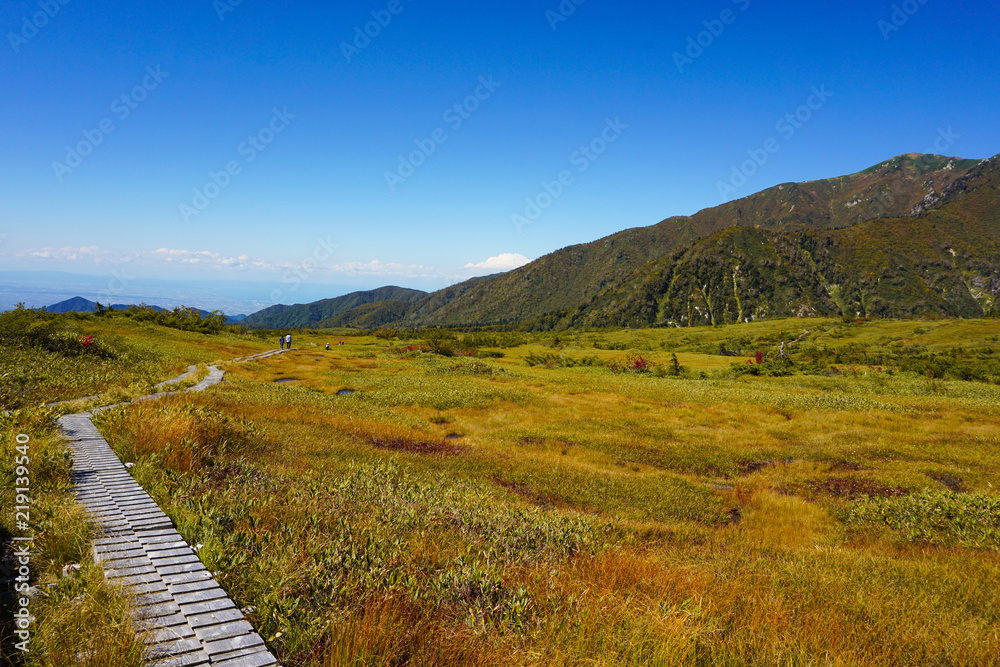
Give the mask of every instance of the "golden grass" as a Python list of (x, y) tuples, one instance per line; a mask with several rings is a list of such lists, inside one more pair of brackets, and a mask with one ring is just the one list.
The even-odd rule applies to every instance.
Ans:
[[(697, 372), (727, 367), (733, 358), (691, 353), (677, 355), (695, 376), (681, 379), (613, 375), (604, 368), (529, 369), (520, 357), (550, 349), (534, 341), (481, 368), (461, 361), (391, 354), (383, 341), (357, 336), (329, 353), (311, 348), (251, 364), (229, 365), (229, 381), (211, 392), (110, 413), (102, 426), (119, 451), (138, 457), (137, 474), (177, 522), (186, 538), (205, 542), (204, 553), (239, 604), (257, 607), (251, 618), (284, 661), (301, 665), (465, 664), (558, 665), (1000, 665), (1000, 553), (993, 549), (930, 546), (883, 527), (845, 524), (844, 512), (865, 498), (961, 485), (967, 492), (996, 497), (1000, 478), (1000, 393), (991, 385), (948, 381), (932, 387), (914, 377), (697, 378)], [(567, 352), (613, 358), (623, 352), (593, 349), (593, 340), (622, 341), (658, 360), (669, 360), (669, 347), (696, 337), (708, 344), (735, 335), (765, 336), (788, 329), (826, 327), (830, 343), (918, 340), (945, 349), (968, 338), (997, 336), (1000, 323), (874, 323), (842, 328), (841, 322), (795, 320), (703, 330), (584, 332), (564, 337)], [(326, 341), (302, 333), (297, 344)], [(214, 414), (231, 419), (223, 429)]]
[(59, 581), (55, 588), (47, 589), (47, 597), (40, 601), (31, 652), (27, 654), (26, 663), (29, 667), (139, 667), (143, 666), (141, 635), (129, 616), (127, 599), (104, 579), (103, 570), (91, 561), (85, 561), (79, 573), (70, 578)]

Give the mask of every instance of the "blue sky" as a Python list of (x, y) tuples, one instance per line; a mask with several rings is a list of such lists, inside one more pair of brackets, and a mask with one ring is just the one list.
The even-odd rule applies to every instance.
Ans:
[(196, 0), (89, 3), (84, 0), (33, 0), (0, 4), (0, 71), (6, 92), (0, 127), (0, 270), (65, 271), (131, 279), (257, 281), (255, 302), (292, 301), (325, 285), (369, 287), (393, 283), (429, 289), (516, 265), (560, 248), (751, 194), (772, 185), (851, 173), (904, 152), (929, 152), (980, 159), (1000, 152), (997, 53), (1000, 42), (1000, 8), (992, 1), (766, 3), (755, 0), (678, 3), (577, 0), (507, 3), (376, 0), (334, 4)]

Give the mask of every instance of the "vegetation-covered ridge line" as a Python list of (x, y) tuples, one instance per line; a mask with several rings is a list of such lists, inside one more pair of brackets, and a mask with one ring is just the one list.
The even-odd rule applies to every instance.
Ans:
[[(970, 160), (933, 155), (905, 154), (848, 176), (801, 183), (787, 183), (687, 216), (670, 217), (655, 225), (628, 229), (598, 240), (557, 250), (510, 272), (470, 280), (423, 296), (409, 295), (402, 301), (389, 292), (328, 316), (317, 313), (329, 300), (303, 305), (274, 307), (284, 323), (307, 327), (481, 327), (545, 330), (587, 327), (701, 325), (807, 314), (862, 317), (943, 316), (975, 317), (994, 313), (1000, 288), (1000, 230), (996, 159)], [(248, 326), (265, 326), (250, 316)]]

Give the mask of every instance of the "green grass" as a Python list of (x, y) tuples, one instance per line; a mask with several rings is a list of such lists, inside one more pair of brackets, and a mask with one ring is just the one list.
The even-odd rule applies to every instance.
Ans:
[(122, 317), (75, 314), (51, 314), (29, 308), (0, 313), (0, 409), (16, 409), (100, 394), (100, 404), (152, 393), (152, 385), (180, 374), (191, 364), (211, 363), (270, 349), (271, 345), (257, 338), (225, 332), (213, 334), (185, 331)]
[(911, 542), (1000, 550), (1000, 498), (981, 495), (927, 490), (921, 493), (897, 498), (871, 498), (856, 504), (850, 509), (847, 519), (848, 523), (884, 525), (897, 532), (901, 539)]

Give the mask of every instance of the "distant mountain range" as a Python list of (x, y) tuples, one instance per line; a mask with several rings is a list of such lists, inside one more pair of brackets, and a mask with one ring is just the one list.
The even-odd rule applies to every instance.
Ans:
[[(86, 299), (82, 297), (77, 296), (46, 307), (44, 308), (48, 312), (58, 313), (77, 312), (95, 312), (97, 303)], [(242, 314), (234, 316), (227, 316), (226, 324), (234, 324), (241, 323), (247, 316)], [(110, 306), (116, 310), (124, 310), (136, 305), (145, 305), (143, 304), (114, 304)], [(147, 307), (164, 312), (173, 312), (168, 309), (153, 305)], [(211, 311), (207, 311), (199, 309), (194, 309), (203, 317), (211, 315)]]
[[(406, 305), (427, 297), (427, 292), (394, 286), (386, 286), (374, 290), (354, 292), (340, 297), (321, 300), (307, 304), (287, 305), (275, 305), (252, 314), (245, 319), (244, 325), (251, 328), (270, 329), (295, 328), (308, 326), (316, 328), (351, 326), (377, 326), (404, 318), (409, 311)], [(378, 314), (383, 308), (387, 308), (388, 317), (383, 317)], [(348, 311), (352, 313), (350, 317), (343, 317)]]
[(968, 160), (934, 155), (906, 154), (851, 175), (803, 183), (788, 183), (688, 216), (672, 217), (650, 227), (629, 229), (593, 242), (564, 248), (507, 273), (473, 279), (429, 294), (393, 286), (303, 305), (274, 306), (247, 317), (245, 325), (260, 328), (357, 326), (489, 326), (558, 329), (587, 326), (682, 326), (720, 324), (797, 315), (842, 315), (872, 317), (942, 316), (977, 317), (1000, 314), (1000, 159)]

